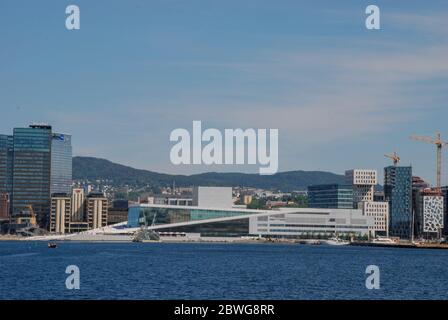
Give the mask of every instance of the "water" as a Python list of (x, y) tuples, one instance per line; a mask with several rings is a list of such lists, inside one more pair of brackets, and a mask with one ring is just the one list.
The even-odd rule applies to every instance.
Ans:
[[(0, 299), (446, 299), (448, 292), (448, 250), (429, 250), (333, 246), (320, 246), (265, 244), (162, 244), (124, 243), (60, 243), (57, 249), (48, 249), (45, 242), (0, 242)], [(377, 265), (380, 269), (380, 290), (367, 290), (365, 286), (365, 270), (368, 265)], [(80, 269), (80, 290), (67, 290), (65, 286), (66, 277), (65, 270), (68, 265), (77, 265)]]

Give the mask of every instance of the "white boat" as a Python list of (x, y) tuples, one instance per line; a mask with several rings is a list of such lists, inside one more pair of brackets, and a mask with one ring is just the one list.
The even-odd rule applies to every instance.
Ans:
[(392, 244), (396, 243), (396, 242), (389, 238), (385, 237), (379, 237), (377, 238), (372, 240), (372, 243), (377, 243)]
[(345, 245), (349, 245), (350, 242), (348, 241), (342, 240), (342, 239), (334, 237), (324, 241), (326, 244), (331, 245), (340, 246)]

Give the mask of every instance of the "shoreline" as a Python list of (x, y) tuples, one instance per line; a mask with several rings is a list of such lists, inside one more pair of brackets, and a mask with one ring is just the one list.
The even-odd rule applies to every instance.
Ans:
[[(325, 239), (277, 239), (273, 240), (259, 239), (254, 239), (215, 237), (205, 237), (198, 239), (161, 239), (161, 241), (154, 240), (138, 242), (135, 243), (152, 244), (157, 243), (181, 243), (190, 244), (194, 243), (199, 244), (273, 244), (296, 245), (300, 245), (317, 246), (321, 245), (330, 246), (344, 246), (367, 247), (393, 248), (408, 249), (435, 249), (444, 250), (448, 249), (448, 244), (426, 244), (408, 243), (404, 242), (400, 243), (380, 243), (357, 241), (352, 242), (342, 245), (334, 245), (327, 243)], [(0, 236), (0, 242), (55, 242), (62, 243), (66, 242), (87, 243), (134, 243), (134, 242), (128, 239), (69, 239), (35, 239), (23, 237), (11, 236)]]

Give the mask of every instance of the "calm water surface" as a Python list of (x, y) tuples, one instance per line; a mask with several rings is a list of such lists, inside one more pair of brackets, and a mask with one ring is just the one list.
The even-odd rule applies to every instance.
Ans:
[[(45, 242), (0, 242), (0, 299), (446, 299), (448, 292), (448, 250), (431, 250), (330, 246), (259, 244), (162, 244), (122, 243), (60, 243), (56, 249), (48, 249)], [(377, 265), (381, 270), (380, 290), (367, 290), (365, 286), (365, 270), (368, 265)], [(68, 265), (77, 265), (80, 269), (80, 290), (67, 290), (65, 286), (66, 277), (65, 270)]]

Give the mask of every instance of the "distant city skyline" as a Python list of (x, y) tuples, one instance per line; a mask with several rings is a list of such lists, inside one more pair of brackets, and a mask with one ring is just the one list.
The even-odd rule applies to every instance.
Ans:
[[(33, 122), (45, 122), (53, 126), (55, 132), (71, 134), (74, 155), (97, 157), (138, 168), (167, 173), (188, 174), (210, 171), (230, 172), (235, 171), (256, 173), (259, 166), (175, 166), (170, 163), (170, 132), (177, 128), (191, 129), (193, 120), (200, 120), (208, 128), (270, 128), (279, 130), (279, 171), (302, 170), (328, 171), (341, 174), (351, 168), (373, 168), (382, 176), (383, 168), (393, 163), (382, 155), (398, 151), (404, 165), (412, 165), (414, 174), (434, 184), (436, 172), (436, 147), (408, 139), (413, 134), (434, 136), (437, 130), (448, 140), (448, 131), (446, 127), (448, 91), (448, 19), (448, 2), (432, 0), (431, 7), (420, 1), (374, 1), (381, 10), (381, 30), (366, 30), (364, 24), (367, 1), (323, 1), (313, 2), (283, 1), (281, 6), (276, 2), (243, 1), (208, 2), (148, 1), (65, 1), (47, 1), (43, 3), (17, 1), (0, 4), (0, 37), (3, 49), (0, 53), (0, 134), (10, 134), (15, 127), (26, 127)], [(81, 30), (65, 30), (65, 6), (77, 4), (81, 11)], [(444, 152), (442, 185), (448, 185), (448, 153)]]

